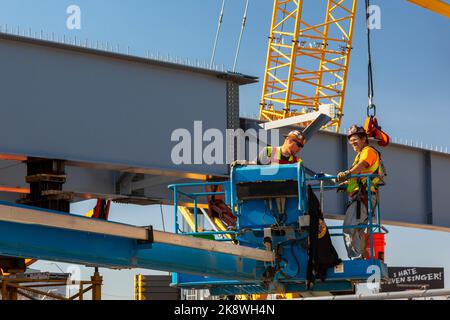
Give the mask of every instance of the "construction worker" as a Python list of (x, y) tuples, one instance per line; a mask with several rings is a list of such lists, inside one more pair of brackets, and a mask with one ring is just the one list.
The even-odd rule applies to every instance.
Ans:
[[(350, 175), (367, 174), (380, 174), (382, 167), (380, 153), (374, 148), (369, 145), (368, 135), (363, 127), (354, 125), (347, 131), (347, 138), (353, 149), (357, 154), (351, 168), (343, 172), (337, 173), (337, 180), (341, 185), (346, 186), (346, 190), (350, 198), (349, 205), (348, 203), (344, 222), (344, 226), (352, 225), (367, 224), (368, 220), (368, 197), (367, 178), (352, 178), (348, 179)], [(363, 259), (365, 254), (365, 229), (356, 229), (344, 229), (344, 240), (348, 255), (350, 259)], [(379, 177), (371, 178), (371, 192), (372, 214), (377, 204), (377, 186), (380, 181)]]
[(302, 162), (301, 158), (295, 155), (300, 152), (306, 143), (306, 139), (302, 133), (298, 130), (294, 130), (288, 133), (290, 134), (284, 136), (285, 140), (281, 147), (273, 147), (269, 146), (264, 148), (260, 153), (258, 157), (257, 161), (259, 165), (267, 165), (276, 163), (281, 164), (288, 164)]
[[(283, 137), (285, 137), (284, 144), (280, 147), (273, 147), (269, 146), (264, 148), (260, 153), (257, 160), (258, 165), (283, 164), (290, 164), (295, 163), (302, 162), (301, 158), (296, 156), (303, 148), (306, 142), (306, 139), (302, 133), (298, 130), (293, 130)], [(269, 294), (252, 294), (252, 300), (266, 300)], [(285, 294), (284, 298), (289, 299), (295, 297), (300, 297), (294, 294)], [(279, 297), (283, 299), (283, 296)]]

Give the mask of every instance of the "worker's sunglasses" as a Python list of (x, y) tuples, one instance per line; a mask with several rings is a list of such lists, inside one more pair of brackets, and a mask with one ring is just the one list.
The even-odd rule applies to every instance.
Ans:
[(303, 144), (299, 142), (294, 140), (294, 141), (299, 148), (303, 148), (305, 146)]

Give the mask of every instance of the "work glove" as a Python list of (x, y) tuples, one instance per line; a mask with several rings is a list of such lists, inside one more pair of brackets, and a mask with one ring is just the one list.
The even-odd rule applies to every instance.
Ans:
[(231, 165), (232, 168), (236, 166), (245, 166), (252, 165), (256, 165), (258, 164), (254, 161), (240, 160), (236, 160), (232, 162)]
[(351, 171), (347, 170), (343, 172), (339, 172), (337, 175), (337, 177), (336, 181), (338, 182), (342, 182), (346, 180), (347, 180), (350, 175), (350, 172)]

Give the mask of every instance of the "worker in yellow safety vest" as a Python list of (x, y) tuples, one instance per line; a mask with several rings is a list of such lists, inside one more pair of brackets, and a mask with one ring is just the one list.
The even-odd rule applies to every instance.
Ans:
[(306, 142), (306, 139), (302, 133), (298, 130), (294, 130), (288, 133), (290, 134), (284, 136), (285, 140), (282, 146), (278, 147), (273, 147), (269, 146), (264, 148), (260, 153), (258, 157), (257, 161), (259, 165), (280, 164), (290, 164), (295, 163), (302, 162), (302, 159), (295, 155), (302, 150)]
[[(341, 185), (346, 186), (346, 190), (350, 198), (350, 201), (347, 206), (344, 222), (344, 226), (353, 226), (363, 224), (367, 224), (368, 218), (368, 193), (367, 178), (352, 178), (348, 179), (350, 175), (371, 174), (376, 174), (379, 176), (371, 178), (371, 197), (372, 215), (374, 212), (377, 204), (378, 186), (383, 176), (383, 166), (381, 162), (381, 155), (377, 150), (369, 145), (369, 138), (364, 128), (354, 125), (347, 131), (347, 138), (353, 149), (357, 154), (351, 168), (343, 172), (337, 173), (337, 180)], [(357, 229), (353, 228), (344, 229), (344, 240), (349, 258), (354, 259), (363, 259), (365, 254), (365, 228)]]

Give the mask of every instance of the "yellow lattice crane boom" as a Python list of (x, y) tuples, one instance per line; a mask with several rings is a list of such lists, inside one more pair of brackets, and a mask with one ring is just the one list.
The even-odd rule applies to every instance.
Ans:
[(417, 5), (429, 10), (447, 17), (450, 18), (450, 4), (447, 2), (439, 0), (407, 0), (410, 2)]
[(317, 14), (307, 15), (306, 0), (275, 0), (274, 5), (270, 36), (260, 109), (260, 119), (267, 121), (277, 120), (318, 111), (320, 105), (332, 105), (334, 110), (332, 120), (327, 126), (335, 131), (339, 131), (344, 100), (353, 33), (357, 0), (333, 0), (323, 1), (326, 6), (325, 17), (317, 20)]
[[(274, 121), (307, 114), (318, 111), (321, 105), (328, 105), (332, 120), (326, 127), (332, 131), (339, 132), (343, 110), (347, 81), (349, 62), (352, 49), (355, 16), (357, 7), (357, 0), (274, 0), (273, 12), (260, 108), (260, 121)], [(406, 0), (415, 4), (450, 18), (450, 5), (440, 0)], [(323, 5), (324, 16), (318, 17), (317, 4)], [(315, 6), (312, 13), (309, 6), (312, 2)], [(297, 123), (306, 126), (309, 122)]]

